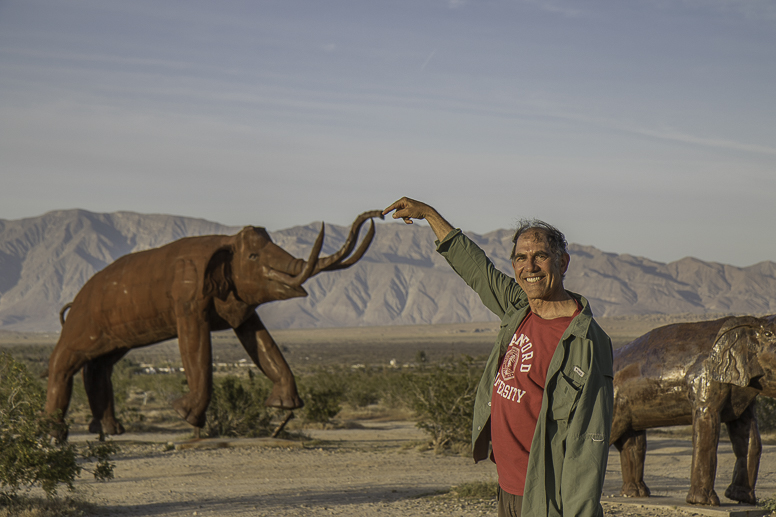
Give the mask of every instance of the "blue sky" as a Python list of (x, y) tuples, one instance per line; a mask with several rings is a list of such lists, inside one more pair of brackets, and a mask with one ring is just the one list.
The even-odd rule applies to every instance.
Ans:
[(243, 1), (71, 1), (0, 0), (0, 219), (16, 219), (74, 207), (100, 212), (123, 210), (200, 217), (232, 225), (257, 224), (275, 230), (319, 220), (345, 225), (363, 210), (385, 207), (403, 194), (429, 202), (456, 226), (480, 233), (513, 226), (520, 217), (540, 217), (562, 228), (570, 241), (667, 262), (688, 256), (741, 266), (776, 259), (776, 93), (776, 2), (757, 0), (586, 1), (574, 0)]

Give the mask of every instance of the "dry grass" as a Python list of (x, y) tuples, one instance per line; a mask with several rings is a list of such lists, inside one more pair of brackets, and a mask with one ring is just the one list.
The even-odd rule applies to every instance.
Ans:
[[(272, 331), (296, 375), (307, 375), (320, 366), (342, 365), (362, 369), (377, 366), (384, 368), (391, 364), (399, 369), (425, 367), (415, 363), (421, 351), (430, 364), (465, 355), (483, 359), (491, 350), (498, 328), (498, 322), (446, 325), (335, 329), (316, 329)], [(96, 513), (96, 507), (81, 497), (71, 496), (48, 499), (27, 494), (10, 501), (0, 501), (0, 517), (31, 517), (88, 516)], [(169, 407), (169, 398), (174, 398), (176, 385), (182, 382), (183, 375), (175, 382), (172, 376), (143, 379), (161, 386), (142, 386), (144, 391), (161, 392), (158, 396), (142, 406), (143, 419), (125, 423), (134, 430), (188, 427), (180, 421)], [(28, 364), (36, 375), (45, 371), (48, 355), (58, 337), (53, 333), (14, 333), (0, 332), (0, 346), (16, 358)], [(599, 319), (600, 324), (611, 336), (615, 347), (621, 346), (655, 327), (677, 322), (711, 318), (712, 317), (654, 316), (633, 316)], [(372, 405), (356, 408), (344, 403), (343, 409), (329, 426), (348, 428), (358, 426), (359, 421), (403, 420), (411, 418), (409, 409)], [(143, 362), (180, 366), (180, 357), (176, 340), (130, 352), (127, 358), (137, 363)], [(248, 357), (232, 332), (220, 332), (213, 335), (214, 360), (218, 362), (235, 363)], [(495, 482), (457, 486), (450, 495), (461, 498), (489, 499), (494, 492)], [(79, 392), (74, 398), (70, 416), (75, 422), (74, 430), (85, 426), (89, 418), (84, 395)], [(300, 432), (304, 426), (301, 418), (291, 422), (287, 428)], [(127, 402), (133, 404), (135, 400), (130, 396)]]
[(10, 500), (0, 501), (0, 517), (83, 517), (96, 514), (96, 506), (79, 496), (71, 496), (49, 498), (27, 495), (21, 495)]

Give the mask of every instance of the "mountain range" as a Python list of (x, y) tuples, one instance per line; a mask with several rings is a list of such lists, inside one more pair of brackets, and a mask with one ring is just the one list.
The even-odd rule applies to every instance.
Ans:
[[(186, 236), (237, 233), (240, 228), (188, 217), (127, 212), (97, 213), (76, 209), (49, 212), (41, 216), (17, 220), (0, 220), (0, 330), (50, 331), (59, 329), (58, 313), (92, 275), (122, 255), (162, 245)], [(366, 255), (350, 269), (322, 273), (304, 283), (309, 297), (268, 303), (257, 310), (269, 329), (450, 323), (496, 319), (435, 251), (433, 233), (426, 225), (378, 222), (375, 239)], [(776, 314), (776, 263), (767, 261), (743, 268), (691, 258), (665, 263), (626, 254), (607, 253), (592, 246), (569, 244), (571, 263), (565, 279), (566, 288), (585, 295), (597, 316), (694, 313)], [(294, 256), (306, 258), (320, 229), (320, 222), (269, 233), (275, 242)], [(511, 230), (500, 229), (481, 235), (467, 232), (501, 270), (510, 273)], [(335, 252), (344, 241), (350, 227), (327, 225), (322, 255)]]

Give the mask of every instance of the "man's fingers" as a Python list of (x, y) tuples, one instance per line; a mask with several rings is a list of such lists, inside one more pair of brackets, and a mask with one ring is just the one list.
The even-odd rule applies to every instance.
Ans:
[[(392, 211), (400, 209), (405, 207), (406, 203), (403, 202), (404, 198), (401, 199), (393, 203), (383, 211), (383, 215), (386, 215)], [(396, 214), (394, 214), (394, 218), (396, 218)]]
[(394, 219), (402, 219), (407, 224), (413, 224), (412, 218), (424, 218), (421, 212), (418, 208), (419, 203), (406, 197), (403, 197), (392, 204), (383, 211), (383, 215), (387, 215), (388, 213), (393, 212), (392, 217)]
[(396, 209), (395, 204), (395, 203), (391, 205), (384, 210), (383, 210), (382, 214), (385, 216), (386, 215), (392, 211)]

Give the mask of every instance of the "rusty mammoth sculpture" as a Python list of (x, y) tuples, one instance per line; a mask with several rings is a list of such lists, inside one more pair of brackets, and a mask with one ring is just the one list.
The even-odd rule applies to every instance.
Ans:
[[(49, 361), (46, 412), (64, 418), (71, 398), (73, 376), (81, 369), (92, 416), (89, 432), (119, 434), (125, 431), (116, 419), (111, 376), (113, 365), (130, 350), (177, 337), (190, 391), (172, 404), (182, 418), (198, 429), (204, 426), (206, 410), (212, 395), (212, 372), (211, 331), (232, 328), (252, 360), (274, 384), (266, 406), (292, 409), (302, 406), (293, 375), (281, 352), (255, 311), (257, 306), (265, 302), (307, 296), (302, 284), (315, 274), (349, 267), (361, 258), (368, 248), (375, 234), (374, 217), (382, 217), (380, 209), (361, 214), (354, 222), (343, 247), (332, 255), (319, 258), (324, 236), (323, 225), (307, 261), (295, 258), (274, 244), (264, 228), (248, 226), (234, 236), (215, 235), (184, 238), (161, 247), (123, 256), (93, 276), (60, 315), (63, 322), (61, 335)], [(360, 228), (369, 219), (371, 224), (368, 233), (356, 250)]]
[(714, 489), (717, 461), (717, 451), (721, 422), (726, 424), (736, 459), (732, 480), (725, 493), (726, 498), (755, 505), (755, 488), (761, 451), (761, 444), (755, 411), (755, 401), (758, 394), (776, 397), (776, 316), (757, 318), (748, 316), (723, 318), (718, 320), (670, 325), (654, 329), (614, 353), (614, 414), (610, 441), (620, 452), (623, 480), (622, 495), (647, 498), (650, 492), (643, 479), (646, 450), (646, 429), (655, 427), (693, 424), (693, 447), (690, 488), (686, 501), (691, 504), (719, 506), (719, 499)]

